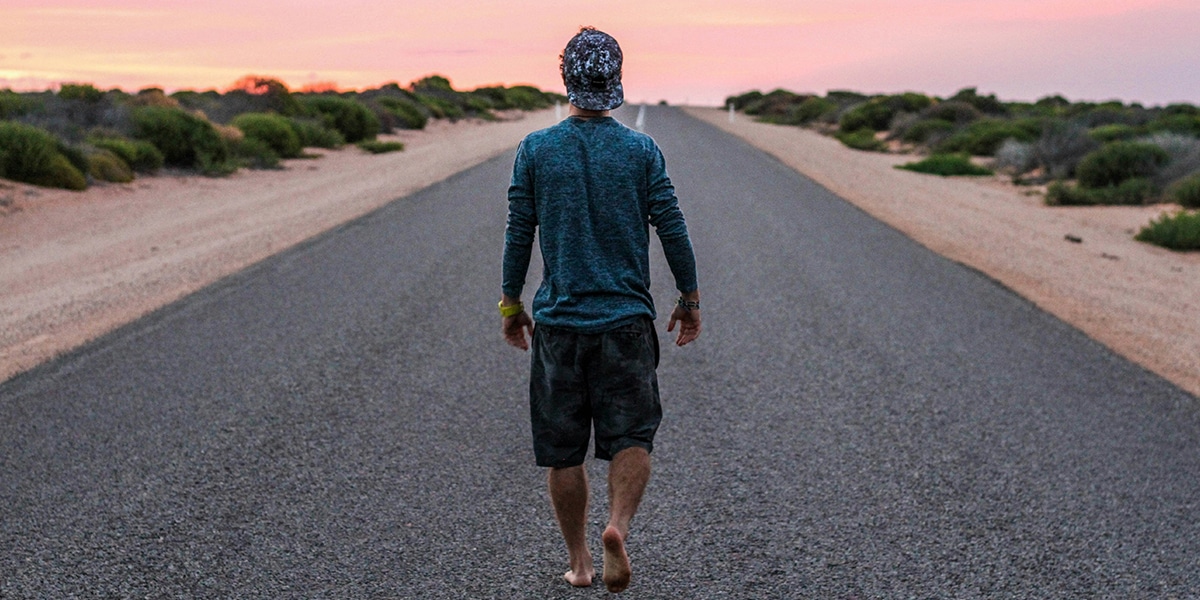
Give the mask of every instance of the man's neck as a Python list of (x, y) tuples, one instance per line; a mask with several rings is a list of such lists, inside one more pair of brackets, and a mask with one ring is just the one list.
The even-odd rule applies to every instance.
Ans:
[(606, 110), (602, 111), (589, 110), (580, 108), (572, 104), (570, 107), (569, 115), (584, 118), (598, 118), (610, 116), (610, 111)]

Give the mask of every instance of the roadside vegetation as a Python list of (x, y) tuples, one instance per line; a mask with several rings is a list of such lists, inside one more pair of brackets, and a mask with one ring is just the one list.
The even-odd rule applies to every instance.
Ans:
[(96, 182), (128, 182), (140, 175), (151, 175), (165, 168), (214, 176), (226, 175), (242, 168), (263, 169), (278, 168), (282, 159), (306, 157), (305, 148), (337, 149), (351, 143), (371, 153), (403, 151), (401, 143), (377, 141), (377, 136), (407, 129), (424, 129), (431, 119), (497, 119), (499, 111), (543, 109), (564, 101), (564, 97), (529, 86), (489, 86), (470, 91), (456, 91), (445, 77), (432, 75), (403, 86), (395, 82), (359, 92), (328, 89), (293, 91), (279, 80), (249, 75), (224, 92), (183, 90), (169, 94), (154, 87), (131, 94), (118, 89), (101, 90), (90, 84), (64, 84), (57, 90), (21, 93), (0, 89), (0, 178), (48, 187), (81, 190)]
[(920, 155), (926, 157), (898, 168), (945, 176), (1001, 173), (1019, 185), (1044, 186), (1047, 205), (1068, 206), (1179, 204), (1184, 211), (1162, 217), (1137, 235), (1137, 239), (1176, 249), (1199, 249), (1194, 241), (1200, 233), (1200, 150), (1200, 107), (1188, 104), (1149, 107), (1119, 102), (1072, 102), (1057, 94), (1030, 102), (1006, 102), (967, 87), (946, 99), (914, 93), (870, 95), (849, 91), (830, 91), (823, 96), (778, 90), (767, 93), (753, 91), (726, 98), (726, 106), (769, 123), (806, 127), (832, 137), (857, 150)]

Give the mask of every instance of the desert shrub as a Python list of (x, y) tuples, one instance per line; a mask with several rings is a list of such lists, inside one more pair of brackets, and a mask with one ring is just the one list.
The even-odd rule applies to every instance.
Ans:
[(1200, 108), (1194, 105), (1183, 103), (1176, 103), (1168, 105), (1161, 110), (1162, 114), (1167, 115), (1183, 115), (1200, 116)]
[(948, 99), (950, 101), (960, 102), (968, 104), (976, 108), (981, 112), (986, 114), (1002, 116), (1007, 115), (1009, 111), (1005, 105), (999, 101), (995, 95), (980, 96), (977, 92), (977, 88), (971, 87), (960, 90), (953, 96)]
[(1158, 169), (1151, 179), (1159, 189), (1165, 188), (1173, 182), (1200, 170), (1200, 138), (1178, 133), (1160, 132), (1140, 140), (1157, 146), (1167, 152), (1169, 156), (1169, 161)]
[(327, 125), (333, 128), (348, 142), (353, 144), (365, 139), (373, 139), (379, 131), (379, 120), (364, 103), (339, 96), (306, 96), (300, 101), (313, 114), (320, 115)]
[(944, 101), (930, 106), (920, 113), (924, 119), (943, 120), (958, 125), (965, 125), (980, 119), (984, 116), (981, 111), (969, 103), (957, 101)]
[(94, 103), (102, 100), (105, 94), (91, 84), (85, 84), (63, 83), (58, 93), (58, 97), (64, 100), (77, 100)]
[(1018, 175), (1028, 172), (1037, 167), (1037, 160), (1035, 144), (1030, 142), (1021, 142), (1011, 138), (1004, 141), (996, 152), (994, 166), (999, 169)]
[(1099, 145), (1095, 140), (1088, 135), (1088, 130), (1080, 124), (1060, 121), (1048, 125), (1036, 143), (1036, 155), (1038, 163), (1044, 168), (1048, 176), (1055, 179), (1067, 178), (1073, 176), (1079, 162)]
[(839, 120), (839, 129), (848, 132), (855, 132), (859, 130), (868, 129), (872, 131), (881, 131), (886, 129), (894, 115), (894, 111), (883, 103), (874, 101), (867, 101), (848, 110), (842, 114)]
[(1200, 116), (1181, 114), (1172, 114), (1159, 117), (1148, 123), (1147, 128), (1152, 131), (1159, 132), (1172, 132), (1185, 134), (1195, 136), (1200, 136)]
[(869, 128), (863, 128), (855, 131), (839, 131), (835, 133), (835, 137), (845, 145), (853, 149), (871, 151), (881, 151), (885, 149), (885, 145), (875, 137), (875, 131)]
[(404, 129), (424, 129), (427, 124), (428, 118), (421, 110), (417, 103), (407, 99), (392, 97), (380, 97), (376, 101), (397, 118), (397, 127)]
[(116, 154), (107, 150), (100, 150), (88, 155), (89, 173), (95, 180), (118, 183), (129, 183), (135, 178), (132, 168)]
[(235, 160), (240, 166), (252, 169), (275, 169), (280, 168), (280, 157), (268, 142), (262, 139), (247, 135), (229, 143), (230, 148)]
[(727, 107), (732, 104), (735, 110), (741, 111), (745, 109), (748, 105), (761, 99), (764, 95), (761, 91), (754, 90), (738, 95), (730, 96), (725, 99), (724, 106)]
[(1136, 205), (1143, 204), (1153, 196), (1153, 186), (1147, 179), (1141, 178), (1127, 179), (1118, 185), (1095, 188), (1089, 188), (1077, 185), (1073, 186), (1060, 181), (1051, 184), (1046, 195), (1046, 203), (1050, 205), (1071, 206), (1112, 205)]
[(339, 132), (347, 142), (351, 143), (374, 138), (380, 130), (380, 123), (372, 111), (362, 103), (352, 99), (326, 95), (304, 97), (301, 102), (310, 112), (320, 115), (328, 125)]
[(274, 112), (284, 116), (293, 116), (303, 113), (303, 108), (297, 99), (281, 81), (268, 77), (252, 75), (247, 75), (234, 83), (232, 87), (225, 95), (227, 100), (237, 98), (251, 107), (241, 112)]
[(808, 98), (783, 89), (776, 89), (746, 106), (744, 112), (749, 115), (767, 117), (763, 120), (772, 121), (785, 115), (791, 107), (798, 104)]
[(992, 171), (974, 164), (970, 162), (969, 156), (962, 154), (935, 154), (918, 161), (895, 166), (897, 168), (922, 173), (944, 176), (954, 176), (965, 175), (970, 176), (991, 175)]
[(211, 123), (204, 119), (179, 109), (152, 106), (137, 108), (133, 114), (134, 135), (153, 144), (163, 155), (165, 164), (185, 168), (194, 168), (208, 174), (220, 174), (229, 170), (229, 151), (224, 141)]
[(496, 116), (490, 111), (495, 107), (488, 99), (480, 97), (467, 96), (464, 101), (465, 112), (482, 119), (492, 121), (496, 120)]
[(1130, 125), (1119, 123), (1115, 123), (1094, 127), (1089, 130), (1089, 135), (1098, 142), (1103, 143), (1118, 141), (1129, 140), (1135, 137), (1141, 133), (1141, 129)]
[(340, 132), (325, 125), (323, 121), (312, 119), (294, 117), (289, 119), (289, 124), (298, 137), (303, 147), (338, 148), (345, 144), (345, 139)]
[(465, 116), (465, 112), (459, 106), (448, 100), (421, 94), (417, 94), (417, 99), (425, 108), (429, 110), (434, 118), (456, 120)]
[(838, 105), (839, 107), (844, 108), (859, 104), (868, 100), (870, 96), (854, 91), (848, 90), (829, 90), (824, 98)]
[(1187, 208), (1200, 208), (1200, 170), (1188, 176), (1180, 179), (1173, 183), (1166, 191), (1166, 197), (1171, 200)]
[(1087, 155), (1079, 164), (1076, 171), (1080, 186), (1088, 188), (1101, 188), (1117, 186), (1128, 180), (1148, 177), (1154, 174), (1160, 167), (1168, 162), (1170, 157), (1166, 151), (1153, 144), (1134, 142), (1113, 142)]
[(400, 142), (371, 140), (372, 141), (363, 141), (358, 143), (357, 147), (372, 154), (379, 154), (400, 151), (404, 150), (404, 144)]
[(233, 119), (232, 124), (243, 132), (246, 137), (259, 139), (265, 143), (281, 158), (295, 158), (300, 156), (302, 148), (301, 140), (291, 126), (288, 118), (277, 114), (257, 113), (245, 113)]
[(152, 144), (143, 140), (129, 140), (109, 137), (89, 140), (91, 144), (97, 148), (109, 151), (117, 155), (136, 172), (143, 173), (153, 173), (161, 169), (164, 163), (163, 154)]
[(89, 162), (86, 153), (81, 149), (75, 146), (65, 143), (60, 139), (56, 139), (55, 142), (58, 153), (64, 156), (70, 164), (76, 168), (80, 173), (87, 173), (89, 170)]
[(1153, 220), (1135, 235), (1136, 240), (1161, 246), (1169, 249), (1183, 251), (1200, 250), (1200, 212), (1192, 212), (1185, 211), (1172, 214), (1163, 214), (1157, 219)]
[(837, 112), (838, 108), (837, 104), (829, 100), (814, 96), (808, 98), (792, 108), (790, 115), (792, 121), (797, 124), (803, 124), (818, 120), (831, 115)]
[(6, 121), (0, 123), (0, 147), (3, 151), (0, 170), (6, 178), (36, 185), (77, 190), (85, 189), (87, 185), (85, 175), (60, 151), (64, 146), (52, 134), (31, 125)]
[(992, 156), (1006, 139), (1014, 139), (1025, 142), (1035, 140), (1037, 136), (1021, 125), (1011, 121), (992, 119), (984, 119), (971, 124), (964, 129), (954, 134), (937, 146), (938, 152), (966, 152), (973, 155)]
[(555, 100), (534, 86), (520, 85), (507, 88), (503, 88), (503, 100), (496, 103), (497, 108), (505, 109), (513, 108), (525, 111), (537, 110), (554, 106)]
[(935, 119), (919, 119), (901, 132), (900, 136), (902, 140), (913, 143), (925, 143), (934, 138), (943, 137), (947, 137), (954, 131), (956, 127), (954, 123), (945, 120), (933, 118)]
[(42, 103), (34, 97), (14, 92), (10, 90), (0, 90), (0, 119), (12, 119), (35, 111), (42, 107)]

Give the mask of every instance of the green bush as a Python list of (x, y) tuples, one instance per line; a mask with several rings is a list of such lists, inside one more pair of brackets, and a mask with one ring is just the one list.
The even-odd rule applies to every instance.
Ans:
[(1196, 172), (1191, 175), (1177, 181), (1169, 187), (1166, 192), (1166, 196), (1173, 201), (1187, 208), (1200, 208), (1200, 172)]
[(1024, 127), (1016, 122), (992, 119), (985, 119), (973, 123), (963, 130), (956, 133), (937, 146), (938, 152), (966, 152), (973, 155), (984, 156), (992, 156), (1005, 140), (1010, 139), (1025, 142), (1036, 140), (1037, 136), (1029, 131), (1028, 127)]
[(1099, 145), (1088, 133), (1087, 129), (1078, 124), (1064, 121), (1050, 122), (1038, 140), (1035, 147), (1036, 160), (1045, 170), (1049, 177), (1057, 179), (1072, 177), (1079, 162)]
[(397, 120), (397, 124), (400, 128), (417, 130), (424, 129), (427, 124), (428, 118), (421, 110), (417, 103), (407, 99), (392, 97), (381, 97), (376, 101), (392, 114)]
[(88, 156), (89, 166), (89, 173), (95, 180), (118, 183), (128, 183), (134, 180), (134, 174), (132, 168), (123, 160), (113, 152), (106, 150), (100, 150)]
[(1047, 192), (1045, 200), (1048, 205), (1069, 206), (1113, 205), (1138, 205), (1143, 204), (1153, 196), (1153, 186), (1148, 180), (1141, 178), (1134, 178), (1125, 181), (1118, 185), (1098, 188), (1088, 188), (1081, 186), (1072, 186), (1060, 181), (1052, 183)]
[(1148, 177), (1153, 175), (1157, 169), (1167, 163), (1170, 157), (1166, 151), (1154, 144), (1134, 142), (1115, 142), (1106, 145), (1088, 155), (1079, 163), (1076, 172), (1080, 185), (1087, 188), (1100, 188), (1117, 186), (1130, 179)]
[(731, 96), (726, 98), (723, 106), (727, 108), (732, 104), (735, 110), (742, 111), (751, 104), (763, 98), (764, 94), (760, 91), (754, 90), (739, 95)]
[(901, 139), (907, 142), (916, 143), (924, 143), (932, 139), (943, 135), (948, 136), (954, 131), (956, 127), (954, 123), (940, 119), (923, 119), (917, 121), (903, 131), (901, 135)]
[(313, 147), (333, 149), (341, 147), (347, 142), (340, 132), (325, 125), (322, 121), (294, 117), (289, 119), (289, 124), (298, 137), (303, 147)]
[(503, 109), (514, 108), (525, 111), (537, 110), (554, 106), (554, 101), (536, 87), (530, 86), (515, 86), (508, 88), (500, 88), (503, 92), (503, 101), (495, 101), (497, 108)]
[(864, 128), (851, 132), (839, 131), (834, 136), (845, 145), (853, 149), (871, 151), (881, 151), (885, 149), (885, 145), (875, 137), (875, 131), (869, 128)]
[(464, 117), (465, 113), (461, 107), (451, 101), (441, 98), (419, 93), (415, 96), (421, 104), (430, 111), (434, 118), (456, 120)]
[(0, 170), (6, 178), (36, 185), (83, 191), (88, 185), (83, 173), (60, 151), (64, 146), (50, 133), (26, 124), (5, 121), (0, 123), (0, 147), (3, 151)]
[(280, 168), (280, 158), (270, 144), (259, 138), (246, 136), (241, 139), (231, 143), (231, 150), (239, 165), (251, 169), (275, 169)]
[(1135, 240), (1155, 244), (1169, 249), (1183, 251), (1200, 250), (1200, 212), (1189, 212), (1185, 211), (1174, 214), (1163, 214), (1157, 219), (1153, 220), (1135, 235)]
[(844, 113), (839, 120), (839, 128), (844, 131), (851, 132), (866, 129), (874, 131), (881, 131), (887, 129), (894, 114), (894, 110), (882, 103), (872, 100), (852, 108)]
[(0, 90), (0, 120), (14, 118), (37, 111), (42, 105), (38, 99), (25, 95), (13, 92), (10, 90)]
[(380, 130), (380, 122), (373, 112), (365, 105), (355, 100), (338, 96), (322, 95), (304, 97), (301, 102), (311, 113), (321, 116), (327, 125), (339, 132), (347, 142), (351, 143), (374, 138)]
[(212, 124), (206, 120), (179, 109), (155, 106), (137, 108), (132, 114), (134, 136), (152, 143), (163, 155), (165, 164), (178, 167), (197, 169), (206, 174), (220, 174), (228, 171), (230, 167), (229, 149)]
[(1184, 114), (1172, 114), (1155, 119), (1148, 124), (1147, 128), (1152, 131), (1162, 131), (1180, 133), (1196, 136), (1200, 136), (1200, 116)]
[(1102, 143), (1129, 140), (1143, 133), (1140, 128), (1125, 124), (1117, 123), (1094, 127), (1089, 131), (1089, 135), (1098, 142)]
[(261, 113), (245, 113), (234, 118), (231, 124), (243, 132), (247, 137), (260, 140), (265, 143), (281, 158), (296, 158), (301, 155), (302, 147), (300, 138), (293, 129), (288, 118), (277, 114)]
[(979, 120), (983, 116), (981, 111), (967, 102), (955, 101), (945, 101), (933, 105), (921, 112), (921, 116), (925, 119), (936, 119), (953, 123), (957, 125), (964, 125)]
[(922, 173), (944, 176), (978, 176), (994, 174), (991, 170), (973, 164), (967, 155), (961, 154), (934, 154), (922, 160), (901, 165), (897, 165), (896, 168)]
[(404, 144), (400, 142), (390, 141), (383, 141), (373, 140), (360, 142), (356, 145), (363, 150), (373, 154), (379, 154), (400, 151), (404, 150)]
[(104, 93), (91, 84), (81, 84), (63, 83), (58, 93), (58, 97), (64, 100), (78, 100), (90, 103), (96, 103), (103, 99)]
[(793, 121), (797, 124), (803, 124), (818, 120), (833, 114), (838, 110), (838, 105), (831, 101), (818, 97), (814, 96), (805, 100), (793, 108), (791, 116)]
[(977, 92), (977, 88), (972, 87), (962, 89), (949, 99), (950, 101), (963, 102), (971, 105), (983, 113), (995, 115), (1007, 115), (1009, 111), (1005, 105), (997, 99), (995, 95), (980, 96)]
[(82, 173), (87, 173), (90, 167), (87, 155), (79, 148), (65, 143), (60, 139), (55, 138), (56, 150), (67, 159), (69, 163)]
[(136, 172), (151, 174), (161, 169), (164, 163), (163, 154), (152, 144), (143, 140), (128, 140), (116, 138), (102, 138), (91, 140), (91, 144), (97, 148), (109, 151), (117, 155)]

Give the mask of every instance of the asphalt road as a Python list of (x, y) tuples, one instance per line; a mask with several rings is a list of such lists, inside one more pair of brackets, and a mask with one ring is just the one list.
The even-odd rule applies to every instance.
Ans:
[[(655, 452), (655, 472), (630, 542), (634, 598), (1200, 598), (1200, 402), (1158, 377), (1122, 359), (978, 273), (938, 257), (754, 149), (671, 108), (649, 107), (645, 125), (665, 151), (698, 252), (705, 322), (703, 338), (682, 350), (665, 344), (660, 374), (666, 415)], [(0, 598), (122, 597), (405, 598), (585, 598), (605, 595), (601, 587), (572, 591), (559, 578), (566, 562), (544, 489), (544, 472), (532, 465), (525, 394), (528, 356), (503, 345), (495, 313), (510, 153), (222, 281), (0, 388)], [(672, 281), (656, 247), (655, 294), (664, 317), (673, 297)], [(604, 518), (603, 463), (593, 465), (595, 549)]]

